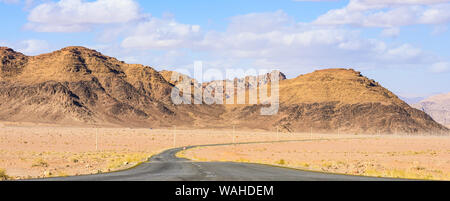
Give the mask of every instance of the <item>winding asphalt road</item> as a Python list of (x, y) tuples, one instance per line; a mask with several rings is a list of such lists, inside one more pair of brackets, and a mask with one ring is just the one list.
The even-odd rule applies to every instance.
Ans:
[[(229, 144), (218, 144), (214, 145), (192, 146), (189, 147), (170, 149), (152, 157), (147, 161), (131, 169), (117, 172), (91, 175), (42, 179), (38, 181), (387, 181), (395, 179), (354, 176), (314, 172), (297, 170), (266, 165), (244, 163), (224, 162), (194, 162), (186, 159), (178, 158), (174, 155), (184, 149), (190, 149), (196, 147), (231, 145)], [(251, 143), (238, 143), (241, 144), (253, 144)]]

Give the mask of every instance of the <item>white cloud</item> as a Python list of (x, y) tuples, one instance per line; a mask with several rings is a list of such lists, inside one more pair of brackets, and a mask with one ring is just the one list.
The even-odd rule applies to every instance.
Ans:
[(228, 27), (228, 31), (238, 31), (242, 32), (249, 31), (253, 31), (262, 32), (271, 31), (273, 27), (278, 27), (294, 23), (294, 20), (281, 10), (273, 12), (257, 13), (253, 13), (231, 17), (231, 21)]
[(200, 26), (194, 25), (181, 24), (177, 22), (173, 19), (167, 19), (151, 18), (150, 20), (143, 22), (139, 23), (127, 37), (123, 40), (121, 45), (126, 48), (138, 48), (142, 49), (161, 48), (180, 48), (188, 46), (191, 42), (196, 40), (200, 33)]
[[(179, 23), (174, 20), (152, 18), (149, 22), (140, 23), (122, 42), (122, 47), (131, 50), (171, 48), (169, 50), (188, 48), (202, 59), (207, 66), (220, 68), (231, 67), (278, 68), (287, 73), (296, 74), (320, 67), (383, 68), (413, 66), (419, 67), (429, 65), (430, 59), (428, 53), (409, 44), (389, 44), (377, 39), (368, 39), (363, 37), (359, 30), (351, 29), (345, 27), (321, 26), (293, 21), (291, 17), (282, 11), (262, 13), (253, 13), (232, 17), (226, 31), (200, 31), (198, 26)], [(192, 61), (186, 61), (187, 54), (164, 54), (165, 59), (152, 59), (154, 65), (171, 66), (176, 65), (180, 66), (187, 65)], [(399, 30), (392, 28), (390, 35), (398, 34)], [(176, 60), (183, 60), (183, 63), (175, 64)]]
[(0, 46), (7, 47), (8, 47), (8, 44), (6, 42), (0, 41)]
[(0, 3), (5, 3), (9, 4), (18, 3), (21, 1), (19, 0), (0, 0)]
[(292, 1), (299, 2), (324, 2), (337, 1), (341, 1), (339, 0), (294, 0)]
[(126, 23), (131, 21), (140, 19), (142, 16), (139, 11), (139, 6), (134, 0), (98, 0), (94, 1), (74, 0), (61, 0), (58, 2), (49, 2), (43, 3), (32, 9), (28, 17), (29, 23), (24, 27), (26, 28), (42, 32), (72, 32), (85, 31), (90, 29), (92, 25), (122, 23)]
[(450, 11), (449, 13), (450, 8), (450, 4), (443, 4), (445, 5), (433, 6), (423, 12), (419, 20), (420, 23), (427, 24), (442, 24), (446, 23), (450, 21)]
[[(112, 24), (121, 26), (112, 26), (102, 31), (101, 37), (105, 43), (113, 43), (113, 38), (123, 37), (119, 44), (112, 44), (110, 49), (112, 54), (134, 63), (141, 63), (162, 66), (184, 66), (190, 64), (189, 56), (196, 55), (196, 59), (203, 59), (205, 64), (217, 67), (243, 67), (278, 68), (287, 73), (291, 72), (296, 74), (319, 67), (344, 67), (363, 68), (409, 66), (431, 66), (436, 60), (430, 61), (426, 52), (409, 44), (389, 44), (377, 39), (367, 39), (362, 36), (359, 30), (342, 26), (325, 26), (317, 22), (331, 13), (335, 13), (339, 23), (348, 24), (360, 24), (360, 26), (381, 26), (386, 27), (381, 35), (393, 37), (399, 35), (401, 29), (391, 25), (408, 24), (404, 22), (417, 19), (417, 15), (410, 15), (415, 8), (400, 6), (393, 9), (371, 11), (373, 7), (386, 6), (379, 4), (363, 4), (368, 8), (356, 7), (353, 0), (346, 8), (332, 11), (322, 16), (315, 23), (305, 23), (297, 22), (287, 14), (280, 10), (273, 12), (253, 13), (231, 17), (227, 29), (223, 31), (202, 31), (199, 25), (185, 24), (176, 21), (172, 15), (166, 15), (162, 18), (150, 17), (143, 19), (137, 4), (131, 0), (102, 0), (92, 1), (70, 0), (62, 0), (56, 3), (49, 2), (39, 5), (30, 12), (28, 28), (38, 31), (57, 32), (71, 32), (88, 30), (92, 25)], [(44, 41), (29, 40), (22, 43), (21, 51), (30, 54), (35, 54), (49, 47)], [(357, 8), (363, 10), (368, 9), (372, 13), (346, 11)], [(431, 13), (427, 15), (430, 20), (440, 15)], [(397, 15), (404, 16), (390, 19), (390, 15)], [(108, 47), (104, 47), (105, 53), (109, 53)], [(190, 49), (188, 54), (183, 49)], [(418, 10), (423, 9), (419, 5)]]
[(46, 41), (42, 40), (37, 40), (31, 39), (29, 40), (25, 40), (20, 42), (16, 45), (15, 46), (19, 52), (21, 52), (27, 55), (34, 55), (46, 52), (49, 48), (49, 44)]
[(439, 73), (450, 71), (450, 63), (446, 62), (436, 62), (438, 63), (434, 63), (431, 67), (432, 68), (430, 68), (432, 72)]
[(416, 24), (443, 24), (450, 21), (450, 14), (448, 11), (450, 8), (449, 0), (430, 0), (426, 1), (410, 0), (395, 1), (379, 0), (351, 0), (347, 6), (343, 8), (330, 10), (325, 14), (317, 18), (313, 23), (320, 25), (352, 25), (366, 27), (383, 27), (387, 28), (411, 25)]
[(27, 10), (33, 6), (33, 5), (39, 3), (37, 2), (46, 1), (44, 0), (0, 0), (0, 4), (1, 3), (11, 4), (24, 5), (25, 10)]
[(435, 26), (433, 29), (432, 34), (434, 35), (438, 35), (447, 31), (448, 30), (448, 26), (446, 25), (442, 25), (438, 26)]
[(368, 7), (390, 6), (397, 5), (428, 5), (444, 3), (450, 2), (449, 0), (351, 0), (351, 4), (355, 5), (354, 6), (358, 5)]
[(382, 36), (389, 37), (395, 37), (399, 36), (400, 32), (400, 28), (394, 27), (390, 28), (388, 28), (383, 30), (382, 32)]
[[(261, 19), (272, 18), (272, 21), (286, 22), (275, 25), (269, 22), (267, 27), (263, 27), (240, 29), (229, 29), (225, 32), (208, 32), (202, 42), (200, 47), (208, 51), (213, 51), (227, 58), (246, 59), (254, 60), (258, 65), (275, 66), (281, 67), (284, 69), (312, 68), (318, 66), (334, 67), (339, 66), (358, 66), (362, 67), (385, 66), (391, 66), (415, 63), (419, 64), (424, 62), (425, 52), (409, 44), (402, 44), (396, 45), (388, 44), (376, 39), (366, 39), (362, 37), (359, 31), (345, 28), (320, 26), (316, 26), (311, 24), (297, 23), (292, 23), (288, 21), (289, 17), (282, 15), (277, 11), (276, 13), (259, 14)], [(242, 27), (251, 27), (251, 24), (265, 25), (256, 19), (252, 21), (244, 20), (240, 23)], [(273, 19), (276, 15), (280, 19)], [(395, 29), (390, 31), (397, 32)]]
[(413, 59), (418, 57), (423, 53), (421, 49), (411, 46), (413, 45), (407, 44), (403, 44), (403, 45), (393, 48), (387, 51), (385, 57), (389, 59), (396, 60), (408, 60)]

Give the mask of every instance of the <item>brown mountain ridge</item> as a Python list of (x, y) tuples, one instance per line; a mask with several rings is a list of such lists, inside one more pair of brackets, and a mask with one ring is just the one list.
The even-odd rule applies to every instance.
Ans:
[[(267, 117), (266, 121), (274, 122), (284, 130), (293, 131), (310, 132), (312, 128), (313, 132), (318, 132), (373, 133), (391, 133), (395, 134), (412, 133), (433, 133), (438, 134), (447, 133), (448, 129), (436, 122), (424, 112), (414, 109), (400, 99), (394, 94), (375, 81), (364, 77), (361, 73), (351, 69), (327, 69), (316, 71), (312, 73), (301, 75), (296, 78), (282, 81), (280, 81), (280, 101), (281, 105), (279, 114), (275, 116)], [(251, 117), (254, 113), (256, 106), (245, 106), (240, 116), (248, 118), (247, 123), (252, 124), (252, 119), (259, 118), (255, 116)]]
[(170, 102), (170, 93), (173, 86), (164, 79), (156, 70), (147, 66), (126, 64), (114, 58), (105, 56), (96, 51), (81, 47), (68, 47), (51, 53), (32, 57), (28, 57), (7, 48), (2, 48), (0, 54), (2, 62), (1, 68), (0, 89), (1, 104), (0, 119), (10, 121), (42, 122), (49, 123), (74, 124), (107, 124), (133, 126), (146, 126), (150, 127), (169, 126), (173, 124), (182, 124), (193, 120), (188, 114), (191, 110), (201, 114), (204, 108), (194, 109), (185, 107), (179, 108)]
[(437, 123), (422, 111), (412, 108), (378, 83), (363, 76), (359, 72), (349, 69), (333, 69), (321, 70), (292, 79), (285, 79), (284, 74), (280, 82), (280, 109), (277, 115), (261, 116), (259, 112), (263, 105), (176, 105), (171, 102), (170, 95), (175, 83), (170, 80), (172, 72), (168, 71), (159, 72), (148, 66), (126, 63), (84, 47), (68, 47), (51, 53), (34, 56), (27, 56), (5, 47), (0, 47), (0, 120), (7, 121), (38, 122), (77, 125), (111, 125), (145, 127), (162, 127), (181, 126), (199, 128), (228, 128), (234, 125), (241, 128), (272, 130), (276, 128), (292, 132), (308, 132), (312, 129), (316, 132), (370, 133), (447, 133), (448, 129)]

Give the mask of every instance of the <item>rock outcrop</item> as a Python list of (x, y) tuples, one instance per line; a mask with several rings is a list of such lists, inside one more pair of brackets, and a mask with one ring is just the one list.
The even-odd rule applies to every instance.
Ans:
[[(439, 133), (447, 133), (448, 129), (436, 122), (424, 112), (411, 107), (375, 81), (365, 77), (358, 72), (350, 69), (332, 69), (322, 70), (288, 79), (280, 73), (279, 98), (279, 113), (269, 116), (260, 115), (260, 109), (267, 106), (259, 103), (231, 104), (222, 105), (216, 104), (187, 104), (175, 105), (171, 99), (172, 89), (179, 83), (171, 79), (173, 72), (169, 71), (159, 72), (148, 66), (133, 64), (127, 64), (114, 58), (106, 56), (96, 51), (82, 47), (69, 47), (47, 54), (35, 56), (27, 56), (8, 48), (0, 47), (0, 120), (7, 121), (37, 122), (76, 125), (109, 125), (145, 127), (161, 127), (182, 126), (196, 128), (229, 128), (233, 125), (242, 128), (272, 130), (276, 128), (291, 132), (308, 132), (349, 133), (364, 133), (368, 134), (385, 133), (413, 133), (418, 134)], [(234, 82), (245, 82), (244, 88), (232, 91), (244, 91), (247, 97), (249, 90), (272, 84), (270, 79), (259, 79), (256, 85), (248, 82), (250, 77), (240, 79), (236, 78)], [(212, 83), (229, 82), (234, 81), (215, 81), (199, 84), (191, 78), (185, 76), (192, 89), (201, 87), (202, 91), (211, 90), (205, 87)], [(225, 94), (226, 101), (230, 94)]]

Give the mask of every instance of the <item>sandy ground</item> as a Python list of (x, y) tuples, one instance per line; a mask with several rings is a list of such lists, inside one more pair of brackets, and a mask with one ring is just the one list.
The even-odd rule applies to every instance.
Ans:
[(171, 148), (192, 145), (241, 142), (305, 139), (309, 136), (301, 135), (278, 135), (274, 132), (250, 131), (239, 131), (233, 136), (233, 129), (225, 130), (191, 130), (178, 128), (175, 132), (174, 128), (168, 129), (157, 129), (101, 128), (62, 127), (47, 125), (39, 125), (23, 123), (10, 123), (0, 122), (0, 181), (5, 173), (9, 179), (21, 179), (90, 174), (125, 169), (131, 167), (164, 150)]
[(0, 122), (0, 179), (21, 179), (90, 174), (113, 171), (129, 168), (166, 149), (182, 146), (239, 142), (265, 142), (283, 140), (314, 140), (311, 141), (241, 145), (200, 148), (188, 150), (179, 155), (197, 160), (206, 161), (232, 161), (264, 163), (303, 169), (360, 175), (383, 176), (429, 179), (450, 179), (450, 137), (375, 136), (314, 134), (296, 133), (283, 133), (259, 131), (209, 130), (190, 130), (185, 128), (155, 129), (60, 127), (58, 126)]
[(209, 147), (197, 148), (179, 153), (180, 156), (199, 161), (227, 161), (261, 163), (307, 170), (370, 176), (440, 180), (450, 180), (450, 137), (423, 137), (401, 136), (380, 136), (363, 139), (351, 139), (296, 142), (265, 144), (240, 145), (217, 147)]

